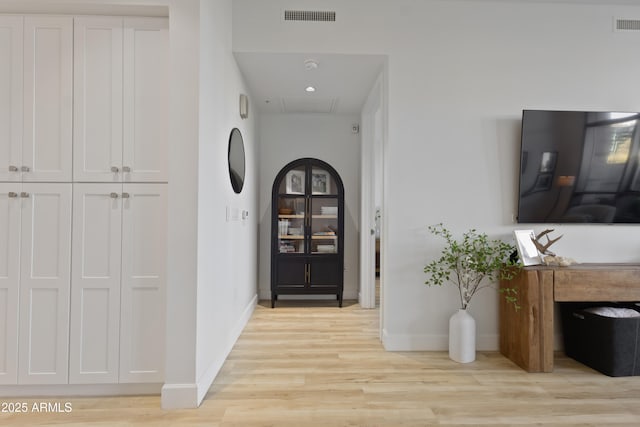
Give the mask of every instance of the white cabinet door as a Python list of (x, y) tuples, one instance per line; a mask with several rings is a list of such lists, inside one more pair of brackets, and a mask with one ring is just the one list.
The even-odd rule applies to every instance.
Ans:
[(119, 348), (121, 261), (121, 198), (122, 184), (100, 184), (74, 184), (73, 197), (73, 226), (70, 349), (70, 362), (69, 383), (118, 383), (119, 355)]
[(20, 169), (22, 164), (21, 153), (22, 142), (23, 84), (23, 18), (12, 16), (0, 16), (0, 68), (0, 181), (17, 181), (21, 180)]
[(27, 16), (24, 21), (24, 116), (22, 154), (22, 180), (36, 182), (50, 181), (59, 182), (71, 182), (72, 136), (72, 36), (73, 30), (71, 17)]
[(143, 382), (150, 383), (164, 381), (165, 327), (165, 312), (167, 201), (165, 184), (123, 184), (122, 271), (120, 359), (120, 382)]
[(122, 84), (123, 38), (122, 17), (79, 17), (74, 19), (74, 152), (73, 179), (77, 182), (120, 182), (122, 175)]
[(124, 103), (123, 168), (131, 171), (123, 173), (123, 182), (166, 182), (168, 178), (168, 158), (167, 154), (168, 132), (168, 22), (166, 18), (124, 18)]
[(63, 384), (68, 382), (68, 353), (70, 265), (71, 215), (71, 184), (31, 184), (23, 183), (21, 195), (21, 253), (19, 333), (19, 349), (20, 361), (18, 369), (18, 380), (20, 384)]
[(166, 182), (168, 178), (167, 144), (168, 140), (168, 57), (169, 50), (168, 23), (166, 18), (79, 17), (75, 19), (74, 46), (74, 182)]
[(19, 183), (0, 183), (0, 384), (17, 384), (18, 340), (18, 313), (20, 274), (20, 204), (19, 193), (21, 189)]
[(92, 183), (88, 184), (74, 184), (72, 297), (70, 351), (70, 383), (144, 383), (162, 382), (164, 378), (166, 251), (166, 184), (120, 184)]

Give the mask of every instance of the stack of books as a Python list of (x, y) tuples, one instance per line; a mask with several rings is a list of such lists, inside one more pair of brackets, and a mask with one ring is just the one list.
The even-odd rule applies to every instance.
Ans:
[(321, 214), (324, 215), (337, 215), (338, 211), (338, 207), (321, 206)]
[(296, 252), (295, 246), (294, 246), (292, 242), (286, 241), (281, 241), (279, 247), (280, 253), (291, 253)]
[(335, 245), (317, 245), (317, 248), (318, 252), (325, 253), (334, 253), (336, 252), (335, 247)]

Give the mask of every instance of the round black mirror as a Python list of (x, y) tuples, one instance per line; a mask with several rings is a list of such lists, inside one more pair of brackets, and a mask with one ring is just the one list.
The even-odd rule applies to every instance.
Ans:
[(242, 135), (239, 129), (233, 128), (229, 138), (228, 157), (229, 171), (231, 184), (235, 193), (240, 193), (243, 187), (245, 176), (245, 153), (243, 139)]

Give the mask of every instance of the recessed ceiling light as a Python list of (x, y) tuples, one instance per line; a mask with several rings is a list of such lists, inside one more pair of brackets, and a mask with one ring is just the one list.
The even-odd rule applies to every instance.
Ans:
[(315, 92), (316, 90), (316, 88), (312, 86), (309, 86), (305, 88), (305, 91), (308, 92)]

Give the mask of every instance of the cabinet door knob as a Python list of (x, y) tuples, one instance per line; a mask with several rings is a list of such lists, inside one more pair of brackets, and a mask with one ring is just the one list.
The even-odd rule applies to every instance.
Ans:
[(110, 197), (114, 199), (118, 198), (118, 194), (114, 192), (111, 192), (110, 195)]
[(9, 165), (8, 169), (10, 173), (11, 172), (18, 172), (19, 170), (16, 166), (12, 165)]
[(130, 197), (129, 193), (124, 192), (123, 194), (122, 192), (122, 198), (128, 198)]
[(13, 192), (9, 192), (8, 195), (9, 198), (15, 198), (19, 195), (17, 193)]
[(131, 172), (131, 168), (128, 166), (124, 166), (123, 165), (122, 170), (125, 173), (129, 173)]
[(22, 166), (21, 169), (22, 172), (29, 172), (30, 170), (31, 169), (27, 166)]
[(119, 172), (119, 168), (116, 166), (112, 166), (111, 169), (110, 169), (112, 173), (117, 173)]
[(21, 192), (20, 195), (20, 197), (24, 198), (28, 198), (30, 196), (28, 192)]

